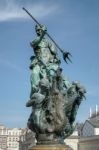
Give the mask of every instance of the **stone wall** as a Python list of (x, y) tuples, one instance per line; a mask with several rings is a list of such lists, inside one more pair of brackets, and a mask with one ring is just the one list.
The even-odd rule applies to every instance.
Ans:
[(78, 146), (78, 150), (99, 150), (99, 134), (98, 136), (94, 136), (85, 138), (79, 140)]
[(71, 136), (69, 138), (65, 139), (65, 141), (63, 142), (67, 143), (65, 144), (69, 146), (74, 150), (78, 150), (78, 139), (79, 141), (78, 136), (73, 136), (75, 137)]
[(83, 127), (82, 131), (82, 135), (83, 137), (92, 136), (96, 133), (93, 132), (95, 132), (94, 130), (95, 128), (88, 122), (90, 121), (86, 121)]

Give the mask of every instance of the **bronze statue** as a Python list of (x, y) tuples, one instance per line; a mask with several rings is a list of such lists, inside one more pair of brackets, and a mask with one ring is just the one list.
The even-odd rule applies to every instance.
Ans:
[[(40, 144), (48, 144), (63, 143), (65, 138), (72, 134), (73, 130), (74, 130), (73, 123), (74, 123), (78, 108), (82, 101), (86, 92), (85, 87), (81, 86), (79, 82), (71, 82), (67, 80), (63, 77), (62, 70), (61, 66), (60, 68), (61, 61), (58, 54), (57, 49), (57, 48), (61, 49), (51, 37), (52, 42), (45, 36), (50, 34), (47, 33), (47, 28), (43, 25), (39, 24), (36, 20), (37, 26), (36, 24), (35, 29), (37, 34), (37, 38), (33, 41), (30, 44), (34, 51), (34, 56), (31, 56), (31, 62), (30, 66), (31, 72), (31, 88), (30, 99), (26, 104), (27, 107), (32, 107), (32, 112), (28, 120), (28, 126), (31, 130), (35, 132), (36, 134), (37, 143)], [(67, 63), (67, 59), (71, 61), (69, 57), (70, 53), (69, 52), (65, 52), (62, 49), (61, 52), (63, 53), (64, 59)], [(31, 15), (28, 11), (24, 8), (29, 15)]]

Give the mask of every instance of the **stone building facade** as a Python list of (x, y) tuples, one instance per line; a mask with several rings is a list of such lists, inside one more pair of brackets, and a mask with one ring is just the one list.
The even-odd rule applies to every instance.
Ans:
[(19, 150), (27, 150), (32, 147), (36, 144), (35, 135), (32, 131), (27, 128), (28, 129), (24, 130), (23, 134), (20, 136), (19, 145)]
[(3, 150), (1, 149), (6, 150), (7, 148), (7, 130), (5, 126), (1, 124), (0, 125), (0, 150)]
[(1, 124), (0, 125), (0, 150), (19, 150), (19, 143), (20, 137), (22, 134), (24, 129), (12, 128), (8, 128)]
[(82, 137), (88, 137), (96, 135), (99, 135), (99, 117), (95, 118), (92, 118), (88, 120), (86, 120), (82, 129)]
[(85, 137), (80, 139), (78, 145), (78, 150), (99, 150), (99, 135), (93, 135), (95, 136)]
[(6, 150), (7, 148), (7, 136), (2, 136), (4, 135), (1, 136), (0, 134), (0, 150), (3, 150), (1, 149)]
[(77, 130), (75, 130), (71, 136), (64, 140), (64, 142), (67, 143), (65, 144), (69, 146), (74, 150), (78, 150), (78, 145), (79, 139), (79, 135)]
[(19, 141), (20, 137), (22, 134), (22, 129), (14, 128), (12, 129), (8, 129), (7, 142), (7, 150), (19, 150)]
[(87, 120), (85, 122), (82, 129), (82, 133), (80, 138), (79, 141), (78, 146), (78, 150), (99, 150), (99, 113), (95, 114), (97, 115), (94, 114)]

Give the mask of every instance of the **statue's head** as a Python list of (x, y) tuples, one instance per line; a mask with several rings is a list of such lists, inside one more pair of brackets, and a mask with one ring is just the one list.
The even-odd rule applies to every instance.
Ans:
[(47, 29), (46, 26), (42, 25), (36, 25), (35, 28), (36, 32), (38, 36), (42, 35), (42, 32), (45, 31), (46, 33)]

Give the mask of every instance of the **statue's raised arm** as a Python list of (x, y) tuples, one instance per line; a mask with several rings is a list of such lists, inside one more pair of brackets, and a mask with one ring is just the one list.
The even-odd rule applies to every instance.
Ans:
[[(46, 34), (49, 37), (55, 45), (57, 47), (63, 55), (63, 58), (66, 63), (67, 63), (67, 60), (69, 60), (70, 62), (72, 62), (69, 56), (73, 56), (70, 54), (70, 52), (66, 52), (62, 49), (60, 47), (55, 41), (49, 34), (47, 31)], [(31, 15), (31, 14), (28, 12), (28, 10), (26, 10), (23, 6), (23, 9), (37, 23), (37, 25), (42, 28), (42, 25), (34, 17), (34, 16)], [(44, 31), (44, 30), (43, 31)], [(43, 33), (44, 33), (44, 32)]]

